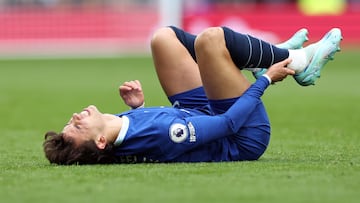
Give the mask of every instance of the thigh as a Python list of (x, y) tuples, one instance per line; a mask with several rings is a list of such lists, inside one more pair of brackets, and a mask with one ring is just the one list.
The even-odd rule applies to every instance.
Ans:
[(202, 86), (201, 78), (197, 64), (191, 55), (181, 42), (178, 39), (174, 31), (170, 28), (161, 28), (154, 33), (151, 43), (151, 47), (155, 68), (161, 85), (164, 91), (168, 97)]

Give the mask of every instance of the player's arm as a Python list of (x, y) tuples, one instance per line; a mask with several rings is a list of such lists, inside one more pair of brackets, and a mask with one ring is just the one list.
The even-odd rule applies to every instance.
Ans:
[[(251, 86), (225, 113), (220, 115), (214, 116), (205, 116), (193, 117), (187, 118), (187, 122), (191, 122), (198, 133), (199, 138), (200, 142), (207, 142), (238, 132), (258, 105), (261, 101), (260, 99), (264, 92), (271, 83), (272, 82), (278, 82), (283, 80), (288, 75), (293, 75), (294, 71), (285, 67), (291, 61), (288, 59), (284, 60), (271, 66), (265, 75), (261, 77), (253, 84)], [(202, 136), (200, 132), (205, 132)]]
[(134, 81), (128, 81), (123, 83), (119, 88), (119, 93), (121, 98), (123, 99), (124, 103), (133, 109), (138, 108), (140, 108), (144, 106), (144, 95), (140, 81), (136, 80), (132, 80)]
[(261, 77), (254, 83), (250, 87), (222, 116), (228, 119), (229, 127), (231, 133), (237, 132), (243, 125), (257, 106), (257, 104), (261, 102), (260, 98), (264, 93), (264, 92), (270, 84), (281, 81), (289, 75), (295, 74), (294, 70), (286, 68), (287, 64), (291, 63), (291, 59), (286, 59), (282, 61), (272, 65), (265, 74)]

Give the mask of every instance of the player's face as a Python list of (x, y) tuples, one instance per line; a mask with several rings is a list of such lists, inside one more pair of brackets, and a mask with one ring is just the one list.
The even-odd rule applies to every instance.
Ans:
[(64, 133), (64, 139), (70, 138), (75, 141), (75, 145), (78, 145), (84, 142), (84, 141), (93, 140), (95, 141), (97, 139), (98, 135), (102, 133), (104, 129), (105, 123), (102, 113), (94, 106), (90, 105), (79, 113), (74, 113), (69, 122), (65, 126), (62, 132)]

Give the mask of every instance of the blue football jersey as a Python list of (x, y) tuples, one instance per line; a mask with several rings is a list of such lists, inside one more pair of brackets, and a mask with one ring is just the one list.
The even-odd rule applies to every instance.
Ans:
[[(122, 128), (115, 142), (116, 154), (124, 162), (198, 162), (248, 160), (258, 158), (265, 150), (269, 142), (270, 130), (270, 126), (266, 112), (260, 98), (269, 83), (265, 77), (261, 77), (258, 81), (251, 86), (230, 108), (226, 113), (217, 115), (209, 115), (206, 113), (195, 109), (167, 107), (143, 108), (131, 110), (117, 115), (123, 118), (123, 123)], [(256, 158), (250, 158), (255, 155)]]

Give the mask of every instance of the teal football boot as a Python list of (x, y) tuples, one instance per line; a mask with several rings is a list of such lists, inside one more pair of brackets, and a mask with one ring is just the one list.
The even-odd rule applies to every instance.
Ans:
[(307, 47), (304, 50), (309, 59), (310, 57), (310, 62), (306, 68), (302, 72), (298, 73), (293, 76), (297, 83), (304, 86), (314, 85), (316, 80), (321, 77), (320, 76), (321, 71), (329, 60), (333, 60), (335, 53), (341, 51), (339, 46), (340, 42), (343, 38), (341, 34), (341, 30), (338, 28), (333, 28), (318, 42)]

